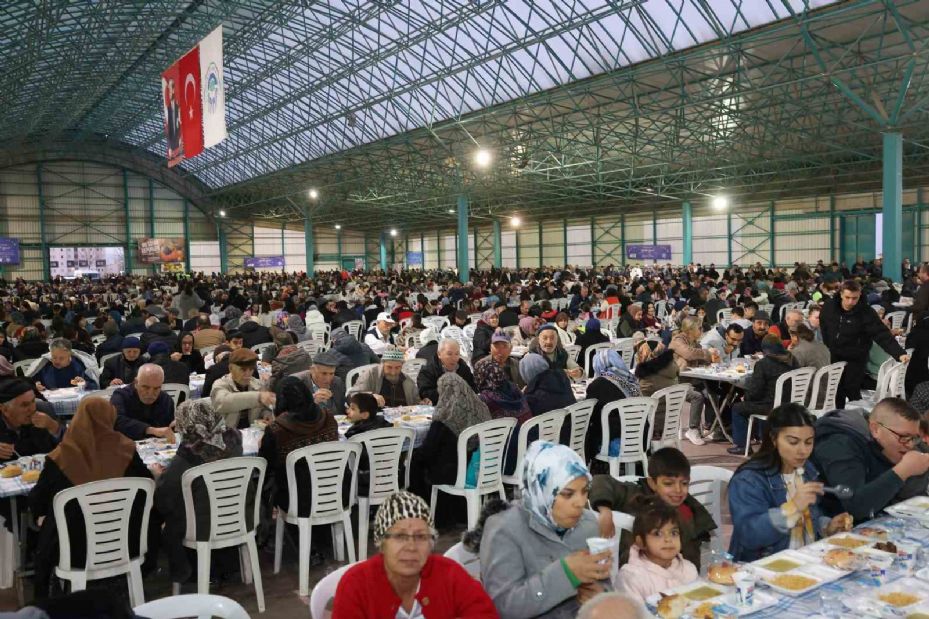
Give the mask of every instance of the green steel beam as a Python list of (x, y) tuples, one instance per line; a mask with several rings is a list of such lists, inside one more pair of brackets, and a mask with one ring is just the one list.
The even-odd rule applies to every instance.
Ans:
[(469, 265), (468, 244), (467, 240), (468, 232), (469, 210), (469, 197), (463, 193), (457, 196), (457, 224), (456, 245), (456, 264), (458, 271), (458, 277), (461, 282), (468, 282), (470, 271)]
[(689, 201), (682, 202), (682, 223), (683, 249), (682, 264), (686, 266), (693, 262), (693, 217), (692, 206)]
[(220, 269), (223, 274), (229, 271), (229, 262), (227, 242), (225, 230), (221, 220), (221, 218), (216, 218), (215, 223), (217, 231), (217, 235), (220, 258)]
[(901, 133), (887, 132), (883, 134), (884, 147), (882, 212), (883, 216), (883, 276), (895, 282), (901, 282), (901, 246), (903, 217), (902, 216), (902, 199), (903, 183), (902, 154), (903, 142)]
[[(125, 236), (125, 261), (128, 274), (132, 274), (133, 270), (133, 260), (134, 250), (132, 238), (131, 218), (129, 202), (128, 175), (128, 171), (123, 167), (122, 172), (123, 206)], [(187, 219), (185, 215), (185, 225)]]
[(36, 182), (39, 207), (40, 237), (44, 276), (47, 281), (51, 280), (50, 267), (50, 257), (48, 251), (47, 233), (46, 224), (46, 203), (44, 191), (43, 174), (43, 166), (40, 162), (36, 167)]
[[(148, 222), (149, 238), (155, 238), (156, 233), (155, 228), (154, 188), (154, 182), (150, 177), (148, 180)], [(151, 267), (152, 273), (157, 273), (158, 269), (158, 264), (152, 264)]]
[(731, 266), (733, 262), (732, 241), (732, 229), (731, 206), (727, 210), (726, 218), (727, 224), (727, 266)]
[(386, 272), (388, 269), (388, 260), (386, 243), (385, 232), (382, 231), (379, 238), (379, 258), (380, 266), (381, 270)]
[(829, 231), (830, 239), (829, 244), (830, 258), (830, 262), (837, 260), (835, 239), (836, 235), (835, 223), (836, 211), (836, 197), (833, 192), (829, 197)]
[(183, 224), (184, 246), (185, 265), (187, 272), (193, 272), (192, 265), (192, 260), (190, 242), (190, 227), (189, 223), (190, 217), (190, 204), (189, 200), (185, 198), (183, 201)]

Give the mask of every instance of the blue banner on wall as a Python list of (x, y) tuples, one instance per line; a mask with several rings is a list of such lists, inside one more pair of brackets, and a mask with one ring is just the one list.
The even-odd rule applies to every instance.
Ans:
[(19, 239), (6, 237), (0, 237), (0, 265), (7, 264), (18, 265), (21, 261)]
[(670, 261), (672, 258), (672, 245), (651, 245), (631, 244), (626, 246), (627, 258), (635, 260), (659, 260)]
[(424, 260), (423, 252), (407, 252), (406, 257), (407, 255), (407, 266), (423, 266)]
[(285, 257), (282, 255), (278, 256), (259, 256), (245, 257), (244, 262), (245, 268), (283, 268), (285, 265)]

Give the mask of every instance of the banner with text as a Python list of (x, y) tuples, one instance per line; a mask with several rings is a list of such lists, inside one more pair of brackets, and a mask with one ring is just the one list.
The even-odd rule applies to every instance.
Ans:
[(407, 252), (407, 266), (423, 266), (424, 257), (423, 252)]
[(627, 259), (638, 260), (655, 260), (670, 261), (672, 258), (672, 245), (655, 245), (631, 244), (626, 246)]
[(0, 265), (17, 265), (21, 263), (20, 244), (19, 239), (6, 237), (0, 237)]
[(139, 255), (140, 261), (145, 264), (153, 264), (183, 262), (186, 260), (185, 251), (185, 243), (183, 238), (143, 238), (138, 240)]
[(278, 256), (253, 256), (244, 258), (244, 268), (285, 268), (285, 258), (282, 254)]

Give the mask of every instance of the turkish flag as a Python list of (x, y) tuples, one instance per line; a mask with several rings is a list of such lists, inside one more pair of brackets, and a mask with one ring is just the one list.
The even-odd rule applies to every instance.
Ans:
[(184, 158), (191, 158), (201, 153), (204, 149), (202, 123), (202, 110), (200, 73), (199, 45), (190, 51), (177, 62), (179, 83), (178, 94), (184, 148), (183, 153)]

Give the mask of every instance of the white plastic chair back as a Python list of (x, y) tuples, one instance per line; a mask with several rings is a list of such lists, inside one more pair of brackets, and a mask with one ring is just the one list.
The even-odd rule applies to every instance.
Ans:
[(888, 358), (879, 367), (876, 390), (874, 396), (874, 404), (885, 397), (889, 389), (888, 377), (890, 372), (899, 362), (892, 358)]
[(764, 312), (768, 314), (770, 316), (772, 316), (774, 305), (769, 303), (770, 304), (766, 304), (759, 306), (759, 310)]
[[(601, 421), (602, 437), (601, 450), (596, 459), (610, 463), (610, 475), (618, 476), (621, 463), (626, 466), (627, 470), (631, 470), (635, 463), (640, 462), (647, 470), (647, 452), (650, 446), (654, 416), (658, 401), (651, 397), (635, 397), (620, 400), (606, 404), (601, 411)], [(610, 414), (619, 414), (621, 427), (619, 456), (609, 456), (610, 433), (609, 428), (609, 418)]]
[[(164, 383), (161, 389), (168, 394), (173, 399), (175, 408), (182, 402), (190, 399), (190, 390), (189, 385), (177, 383)], [(183, 394), (184, 396), (183, 400), (179, 397)]]
[(309, 603), (311, 619), (323, 619), (326, 615), (326, 608), (330, 601), (333, 600), (339, 582), (342, 577), (355, 563), (353, 563), (343, 566), (328, 574), (314, 586)]
[(319, 350), (325, 350), (329, 348), (330, 333), (331, 327), (328, 323), (315, 323), (307, 329), (308, 339), (314, 342)]
[(470, 341), (474, 341), (473, 340), (477, 325), (473, 323), (462, 328), (462, 334), (464, 338)]
[(568, 357), (576, 362), (578, 361), (578, 356), (580, 352), (581, 348), (580, 346), (572, 343), (573, 344), (565, 345), (564, 348), (568, 355)]
[(888, 372), (886, 382), (886, 391), (884, 397), (888, 397), (905, 398), (905, 379), (908, 366), (908, 363), (898, 363)]
[(412, 323), (412, 319), (413, 318), (410, 317), (402, 319), (399, 322), (400, 328), (402, 329), (408, 326)]
[(252, 351), (256, 353), (260, 360), (263, 355), (264, 351), (268, 349), (273, 349), (277, 346), (272, 342), (268, 342), (264, 343), (258, 344), (250, 347)]
[(351, 370), (346, 374), (346, 379), (345, 383), (346, 387), (346, 393), (353, 393), (355, 386), (359, 381), (363, 374), (379, 366), (379, 364), (367, 364)]
[[(141, 562), (147, 550), (147, 532), (155, 485), (152, 479), (126, 477), (92, 482), (68, 488), (57, 493), (53, 500), (53, 510), (56, 518), (59, 544), (59, 557), (55, 575), (72, 583), (72, 591), (85, 590), (87, 581), (128, 574), (130, 601), (133, 605), (144, 604), (144, 593), (141, 575)], [(71, 535), (64, 507), (75, 500), (83, 513), (87, 549), (85, 565), (82, 569), (71, 566)], [(140, 493), (144, 498), (139, 544), (139, 556), (129, 556), (129, 526), (133, 506)]]
[[(392, 494), (409, 485), (410, 461), (416, 431), (410, 428), (390, 427), (364, 432), (352, 437), (349, 441), (363, 445), (368, 456), (370, 480), (368, 497), (372, 502), (385, 499)], [(405, 459), (406, 476), (404, 480), (399, 479), (400, 461)]]
[(717, 311), (716, 318), (717, 323), (723, 326), (727, 327), (731, 320), (732, 312), (731, 308), (724, 308)]
[(892, 329), (902, 329), (906, 316), (906, 312), (902, 311), (896, 311), (888, 314), (883, 318), (890, 321)]
[(480, 580), (480, 556), (468, 551), (461, 542), (458, 542), (445, 552), (444, 556), (453, 560), (460, 565), (475, 579)]
[(518, 491), (521, 487), (522, 464), (529, 446), (528, 434), (534, 429), (538, 430), (537, 440), (547, 441), (555, 443), (559, 442), (561, 429), (567, 413), (567, 409), (556, 409), (529, 419), (520, 426), (516, 437), (510, 435), (510, 440), (517, 440), (516, 467), (512, 474), (503, 476), (503, 484), (516, 486)]
[[(187, 518), (185, 544), (197, 544), (198, 534), (196, 527), (196, 508), (192, 488), (196, 479), (203, 479), (209, 501), (211, 515), (209, 535), (207, 540), (212, 548), (221, 548), (244, 543), (244, 537), (254, 532), (259, 520), (260, 498), (267, 465), (267, 461), (263, 458), (246, 456), (223, 459), (193, 467), (185, 471), (181, 479), (181, 486)], [(246, 510), (250, 493), (253, 498), (253, 529), (248, 528)], [(257, 472), (257, 486), (251, 483)]]
[(93, 335), (91, 338), (92, 343), (96, 346), (106, 341), (107, 337), (107, 336), (101, 333), (102, 334)]
[(198, 619), (209, 619), (216, 617), (223, 619), (250, 619), (248, 614), (242, 606), (233, 600), (224, 596), (203, 594), (188, 594), (186, 595), (176, 595), (159, 599), (137, 606), (133, 610), (136, 615), (150, 619), (179, 619), (191, 617)]
[[(200, 348), (199, 350), (201, 354), (204, 358), (209, 354), (213, 353), (217, 345), (213, 345), (211, 346), (205, 346)], [(104, 355), (101, 359), (101, 368), (104, 360), (110, 355)], [(120, 354), (119, 352), (114, 354)]]
[(476, 324), (480, 319), (481, 321), (482, 313), (472, 313), (468, 315), (469, 323), (472, 324), (476, 325)]
[[(776, 408), (782, 404), (790, 402), (793, 403), (805, 404), (810, 387), (816, 370), (811, 367), (806, 367), (793, 370), (785, 373), (778, 377), (775, 388), (775, 397), (772, 408)], [(785, 401), (784, 397), (784, 385), (790, 380), (790, 392)]]
[(655, 302), (656, 318), (660, 320), (664, 319), (667, 314), (667, 300), (660, 300)]
[(633, 368), (633, 359), (634, 355), (633, 342), (633, 338), (619, 338), (610, 343), (612, 347), (619, 352), (623, 360), (629, 368)]
[[(812, 412), (818, 416), (836, 408), (836, 398), (843, 373), (847, 362), (842, 361), (822, 367), (816, 373), (813, 379), (809, 407)], [(818, 404), (821, 391), (824, 395), (822, 407)]]
[[(14, 374), (18, 376), (31, 376), (32, 374), (30, 371), (32, 366), (39, 360), (37, 359), (24, 359), (24, 360), (13, 363)], [(106, 355), (105, 358), (113, 355)], [(114, 353), (118, 355), (122, 353)]]
[(404, 361), (402, 371), (406, 375), (415, 383), (417, 382), (418, 376), (422, 368), (427, 364), (427, 360), (423, 359), (415, 358)]
[(296, 346), (308, 354), (311, 358), (315, 355), (322, 350), (319, 346), (317, 342), (311, 339), (309, 339), (296, 343)]
[(570, 447), (580, 456), (583, 461), (587, 462), (588, 460), (585, 450), (585, 441), (594, 408), (598, 401), (594, 399), (586, 399), (566, 407), (570, 420), (571, 426)]
[(364, 323), (360, 320), (352, 320), (354, 321), (349, 321), (343, 324), (342, 328), (348, 333), (360, 341), (361, 340), (361, 336), (364, 330)]
[(691, 389), (690, 385), (685, 383), (667, 387), (653, 393), (651, 397), (660, 402), (664, 398), (664, 424), (660, 439), (652, 444), (652, 450), (672, 445), (680, 449), (681, 437), (681, 419), (687, 395)]
[(450, 324), (449, 318), (446, 316), (427, 316), (422, 319), (424, 325), (433, 327), (437, 332), (441, 332), (446, 327)]
[(635, 519), (634, 515), (618, 511), (612, 511), (614, 526), (617, 532), (624, 530), (627, 531), (632, 532)]
[(457, 341), (461, 342), (464, 338), (463, 332), (461, 328), (456, 326), (445, 326), (441, 331), (440, 335), (441, 339), (454, 339)]
[[(707, 510), (718, 526), (722, 524), (723, 488), (727, 487), (733, 475), (732, 471), (721, 467), (713, 466), (699, 465), (691, 467), (689, 494), (699, 501)], [(711, 545), (713, 549), (722, 550), (722, 536), (715, 532), (711, 539)]]
[(585, 351), (584, 367), (585, 369), (585, 376), (589, 378), (589, 377), (593, 376), (593, 358), (599, 350), (608, 349), (612, 348), (612, 344), (608, 342), (607, 342), (590, 345)]
[(357, 466), (361, 451), (361, 444), (345, 441), (329, 441), (297, 449), (289, 453), (285, 461), (289, 500), (288, 506), (289, 516), (297, 519), (299, 497), (295, 467), (297, 462), (303, 460), (307, 463), (311, 480), (310, 497), (310, 519), (316, 524), (326, 524), (340, 520), (345, 512), (342, 503), (342, 496), (346, 467), (351, 466), (352, 478), (349, 496), (356, 497)]

